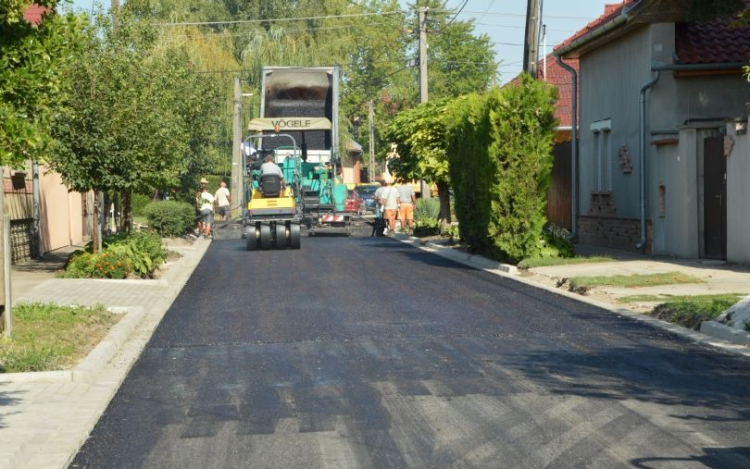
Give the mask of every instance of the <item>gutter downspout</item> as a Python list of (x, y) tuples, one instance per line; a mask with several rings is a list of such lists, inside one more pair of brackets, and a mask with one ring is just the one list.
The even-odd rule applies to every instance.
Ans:
[(569, 238), (571, 240), (577, 240), (577, 225), (578, 207), (579, 203), (578, 198), (578, 123), (577, 115), (578, 103), (578, 97), (577, 93), (578, 83), (577, 73), (575, 69), (563, 61), (561, 56), (557, 54), (556, 61), (561, 67), (571, 74), (572, 78), (572, 106), (571, 135), (572, 139), (571, 146), (571, 232)]
[(644, 85), (640, 90), (640, 110), (639, 129), (640, 137), (639, 141), (640, 159), (639, 177), (640, 183), (640, 238), (636, 246), (639, 250), (645, 248), (647, 242), (646, 223), (646, 150), (647, 147), (646, 142), (646, 92), (657, 83), (660, 77), (660, 71), (657, 70), (651, 80)]

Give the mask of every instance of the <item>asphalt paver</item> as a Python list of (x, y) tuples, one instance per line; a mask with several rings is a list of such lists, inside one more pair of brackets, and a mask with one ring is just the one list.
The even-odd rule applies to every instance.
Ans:
[(301, 251), (246, 252), (241, 240), (214, 241), (73, 463), (72, 468), (598, 468), (750, 468), (750, 373), (746, 360), (689, 342), (671, 334), (576, 301), (461, 265), (385, 238), (320, 236), (304, 239)]

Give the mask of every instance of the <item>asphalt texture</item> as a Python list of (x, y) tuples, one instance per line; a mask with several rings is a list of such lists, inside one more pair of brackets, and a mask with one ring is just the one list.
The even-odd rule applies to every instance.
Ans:
[(246, 252), (242, 240), (215, 240), (73, 463), (71, 468), (305, 468), (637, 468), (750, 469), (750, 369), (747, 360), (706, 348), (609, 312), (446, 260), (387, 238), (318, 236), (303, 239), (301, 251)]

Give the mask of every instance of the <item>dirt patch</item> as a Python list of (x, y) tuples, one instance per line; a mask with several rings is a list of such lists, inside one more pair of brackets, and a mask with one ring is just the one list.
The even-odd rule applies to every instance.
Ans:
[(192, 239), (181, 237), (179, 238), (163, 238), (163, 242), (165, 246), (170, 247), (191, 247), (194, 243), (196, 239)]

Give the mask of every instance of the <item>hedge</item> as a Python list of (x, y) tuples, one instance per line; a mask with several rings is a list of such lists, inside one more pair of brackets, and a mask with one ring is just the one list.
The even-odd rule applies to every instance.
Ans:
[(516, 262), (524, 258), (539, 256), (546, 249), (544, 236), (546, 196), (550, 182), (555, 121), (554, 104), (557, 98), (557, 89), (523, 74), (518, 82), (492, 90), (485, 96), (471, 95), (454, 102), (447, 116), (447, 141), (452, 183), (455, 195), (455, 205), (461, 237), (474, 250), (503, 261)]

